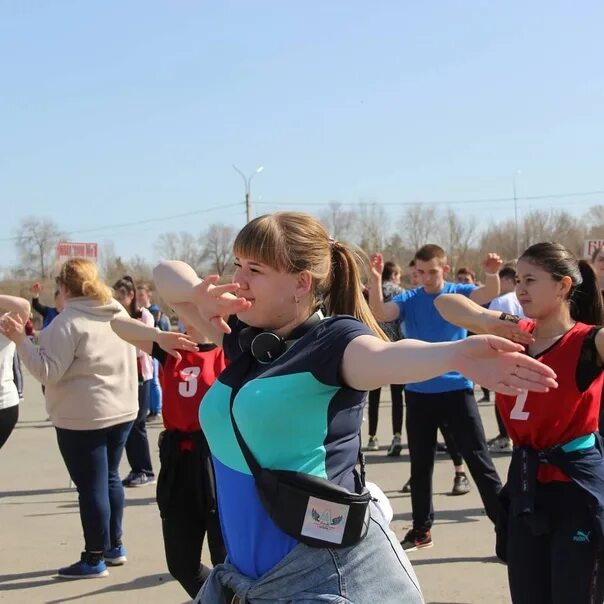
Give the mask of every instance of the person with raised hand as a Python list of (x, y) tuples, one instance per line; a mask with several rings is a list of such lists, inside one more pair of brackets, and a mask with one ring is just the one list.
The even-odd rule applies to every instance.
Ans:
[(604, 532), (604, 445), (598, 430), (598, 418), (603, 387), (604, 343), (604, 313), (596, 275), (587, 262), (578, 259), (560, 243), (543, 242), (530, 246), (520, 257), (517, 267), (516, 294), (527, 319), (497, 310), (487, 310), (458, 295), (443, 295), (435, 302), (437, 309), (449, 321), (479, 333), (495, 333), (522, 343), (529, 358), (538, 359), (556, 372), (559, 383), (558, 391), (505, 393), (496, 397), (496, 404), (514, 445), (507, 483), (502, 492), (503, 507), (498, 520), (497, 555), (507, 563), (511, 596), (514, 604), (569, 602), (584, 604), (604, 601), (604, 576), (601, 560)]
[[(501, 482), (490, 455), (470, 376), (462, 371), (447, 371), (426, 380), (413, 379), (406, 386), (407, 417), (406, 422), (411, 469), (410, 483), (413, 524), (401, 541), (403, 548), (412, 551), (433, 546), (432, 526), (434, 521), (432, 482), (438, 427), (442, 430), (455, 466), (455, 473), (451, 495), (463, 495), (469, 491), (470, 485), (463, 464), (464, 460), (480, 494), (487, 515), (494, 524), (499, 506), (498, 499)], [(415, 267), (422, 286), (403, 292), (385, 303), (381, 291), (382, 254), (372, 254), (369, 300), (372, 311), (379, 321), (397, 320), (404, 322), (406, 336), (426, 342), (456, 342), (467, 337), (467, 331), (444, 320), (435, 308), (434, 301), (445, 293), (457, 293), (471, 298), (479, 304), (484, 304), (499, 294), (500, 284), (497, 272), (502, 262), (497, 254), (489, 252), (482, 264), (485, 275), (485, 285), (479, 287), (472, 283), (454, 283), (447, 281), (450, 269), (445, 251), (439, 245), (427, 244), (415, 252)], [(484, 388), (489, 386), (485, 383), (478, 381)]]
[(32, 299), (31, 304), (33, 309), (42, 316), (42, 329), (48, 326), (64, 308), (64, 301), (58, 288), (55, 290), (54, 297), (55, 306), (47, 306), (41, 303), (39, 299), (42, 288), (41, 284), (39, 282), (35, 282), (32, 286), (31, 290), (32, 294)]
[[(318, 220), (301, 212), (281, 212), (252, 219), (239, 233), (234, 244), (235, 268), (233, 283), (220, 285), (217, 275), (201, 281), (190, 267), (179, 261), (162, 262), (154, 271), (154, 280), (162, 297), (189, 325), (198, 326), (217, 344), (223, 346), (229, 364), (206, 395), (200, 410), (200, 424), (206, 434), (213, 458), (221, 523), (229, 560), (215, 568), (198, 596), (197, 602), (216, 604), (240, 600), (253, 604), (270, 601), (323, 601), (347, 598), (352, 602), (419, 603), (423, 601), (417, 578), (406, 556), (378, 508), (366, 496), (364, 473), (356, 470), (360, 447), (360, 432), (367, 391), (386, 384), (426, 379), (450, 370), (462, 371), (496, 390), (514, 394), (525, 388), (542, 392), (556, 387), (554, 372), (522, 354), (520, 345), (492, 336), (478, 336), (461, 342), (433, 344), (409, 340), (388, 342), (365, 302), (357, 256), (345, 243), (333, 241)], [(268, 488), (275, 483), (284, 486), (297, 505), (278, 509), (279, 491)]]

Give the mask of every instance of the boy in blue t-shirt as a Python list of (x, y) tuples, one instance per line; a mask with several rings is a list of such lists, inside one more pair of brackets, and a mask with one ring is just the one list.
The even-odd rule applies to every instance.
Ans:
[[(431, 529), (434, 517), (432, 502), (432, 477), (438, 424), (447, 424), (477, 486), (488, 516), (495, 523), (498, 509), (498, 493), (501, 488), (501, 482), (489, 454), (484, 431), (473, 392), (473, 383), (458, 372), (450, 372), (429, 380), (406, 385), (407, 416), (406, 424), (411, 465), (411, 491), (413, 526), (401, 543), (405, 550), (411, 551), (432, 546)], [(421, 286), (394, 297), (390, 302), (384, 303), (381, 294), (381, 271), (383, 260), (381, 254), (373, 254), (371, 261), (371, 285), (369, 293), (370, 307), (379, 321), (404, 320), (406, 338), (431, 342), (441, 342), (461, 340), (467, 336), (467, 331), (444, 320), (434, 305), (435, 298), (441, 294), (454, 293), (465, 295), (478, 304), (484, 305), (499, 294), (499, 280), (498, 271), (503, 261), (495, 254), (489, 254), (482, 265), (485, 272), (485, 286), (480, 286), (447, 282), (446, 277), (450, 270), (444, 250), (435, 244), (426, 244), (415, 253), (415, 266)]]

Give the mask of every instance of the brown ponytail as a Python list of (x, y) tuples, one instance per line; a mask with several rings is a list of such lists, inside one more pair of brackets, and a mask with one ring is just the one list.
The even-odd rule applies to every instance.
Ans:
[(368, 261), (365, 255), (359, 251), (353, 251), (343, 243), (335, 241), (332, 245), (332, 278), (330, 286), (325, 298), (326, 311), (331, 315), (345, 314), (353, 316), (365, 324), (381, 338), (388, 341), (386, 336), (373, 315), (363, 294), (363, 288), (359, 266)]
[(595, 273), (591, 265), (586, 261), (582, 259), (578, 261), (578, 266), (581, 274), (582, 280), (574, 289), (571, 294), (570, 301), (571, 316), (577, 321), (593, 325), (604, 325), (604, 310), (602, 296)]

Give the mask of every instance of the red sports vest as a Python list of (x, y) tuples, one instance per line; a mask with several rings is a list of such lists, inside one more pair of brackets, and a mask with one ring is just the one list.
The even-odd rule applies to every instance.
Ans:
[(162, 413), (164, 425), (167, 430), (177, 430), (185, 432), (194, 432), (200, 430), (199, 417), (199, 408), (203, 397), (218, 376), (226, 366), (223, 349), (218, 346), (208, 351), (198, 351), (192, 352), (180, 351), (182, 358), (179, 362), (173, 356), (168, 355), (163, 369), (163, 373), (161, 381), (163, 394)]
[[(539, 354), (536, 358), (553, 369), (557, 373), (558, 388), (547, 393), (525, 392), (518, 396), (496, 394), (496, 403), (509, 434), (515, 445), (526, 446), (539, 450), (562, 444), (584, 435), (597, 431), (604, 374), (600, 373), (583, 393), (578, 390), (576, 375), (579, 359), (585, 338), (593, 327), (582, 323), (578, 323), (548, 349)], [(539, 482), (568, 481), (568, 477), (552, 465), (544, 464), (539, 468), (538, 477)], [(532, 332), (535, 326), (535, 322), (524, 320), (518, 324), (526, 331)]]

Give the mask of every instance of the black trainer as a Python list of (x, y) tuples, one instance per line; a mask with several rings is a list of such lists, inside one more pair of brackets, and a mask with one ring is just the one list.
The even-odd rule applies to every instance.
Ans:
[(423, 530), (417, 529), (410, 529), (405, 536), (401, 543), (402, 548), (406, 551), (415, 551), (421, 549), (433, 547), (433, 542), (431, 536), (431, 531), (428, 529)]

